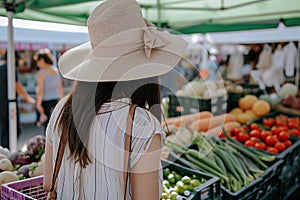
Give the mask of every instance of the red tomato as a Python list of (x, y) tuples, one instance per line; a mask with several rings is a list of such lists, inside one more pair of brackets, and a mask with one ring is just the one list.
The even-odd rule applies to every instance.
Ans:
[(262, 131), (260, 135), (260, 138), (264, 141), (265, 141), (267, 137), (272, 135), (273, 134), (269, 131)]
[(279, 134), (280, 133), (280, 129), (278, 127), (274, 126), (271, 128), (271, 131), (274, 136), (275, 135)]
[(250, 140), (254, 141), (255, 143), (259, 141), (259, 138), (255, 137), (250, 137)]
[(259, 138), (260, 136), (260, 131), (256, 130), (251, 130), (249, 134), (252, 138), (253, 137)]
[(238, 136), (239, 133), (242, 132), (241, 128), (234, 128), (232, 132), (233, 135)]
[(285, 147), (287, 148), (291, 146), (292, 144), (293, 143), (289, 140), (285, 140), (287, 141), (284, 141)]
[(299, 124), (294, 122), (288, 122), (287, 125), (289, 128), (298, 128), (299, 126)]
[(275, 143), (274, 147), (279, 151), (277, 152), (281, 152), (284, 151), (286, 147), (285, 148), (285, 144), (281, 142), (277, 142), (278, 143)]
[(222, 130), (220, 134), (219, 133), (219, 138), (226, 138), (226, 136)]
[(264, 126), (269, 127), (270, 127), (275, 124), (275, 119), (271, 118), (265, 118), (263, 121)]
[(253, 130), (259, 130), (260, 131), (261, 130), (258, 124), (254, 123), (253, 123), (249, 125), (250, 129)]
[(244, 131), (248, 130), (248, 127), (245, 125), (243, 125), (242, 128), (242, 130), (246, 130)]
[(294, 118), (289, 118), (288, 121), (288, 126), (291, 128), (298, 128), (300, 124), (300, 122), (299, 117), (292, 117)]
[(274, 154), (278, 154), (278, 150), (276, 148), (272, 147), (267, 147), (267, 151)]
[(281, 131), (278, 136), (279, 140), (284, 141), (289, 140), (290, 134), (289, 136), (289, 132), (285, 131)]
[(282, 126), (277, 128), (281, 131), (288, 131), (290, 129), (286, 126)]
[(273, 146), (277, 141), (278, 143), (278, 139), (273, 136), (269, 135), (271, 136), (267, 136), (265, 141), (268, 146)]
[(238, 141), (238, 137), (236, 136), (232, 136), (232, 139), (236, 140), (237, 141)]
[(255, 143), (255, 141), (248, 139), (250, 140), (245, 141), (244, 145), (245, 144), (247, 146), (249, 146), (254, 147)]
[(248, 134), (244, 132), (240, 132), (238, 136), (238, 140), (244, 143), (246, 141), (250, 139), (250, 138), (249, 134)]
[(257, 142), (259, 143), (255, 143), (254, 147), (258, 149), (265, 150), (266, 148), (266, 144), (262, 142)]
[(299, 137), (300, 135), (299, 134), (299, 130), (297, 129), (292, 129), (290, 130), (289, 131), (290, 135), (296, 136)]
[(286, 124), (285, 118), (284, 120), (282, 117), (276, 117), (275, 122), (276, 125), (279, 126), (285, 126)]

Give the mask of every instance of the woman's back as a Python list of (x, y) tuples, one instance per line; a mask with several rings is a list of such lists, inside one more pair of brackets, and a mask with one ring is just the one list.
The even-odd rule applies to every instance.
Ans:
[(43, 100), (48, 100), (59, 99), (60, 97), (59, 91), (58, 88), (58, 81), (60, 77), (58, 70), (53, 66), (50, 68), (52, 68), (51, 71), (57, 72), (49, 74), (45, 69), (40, 69), (38, 73), (40, 73), (44, 76), (43, 93)]
[[(92, 124), (88, 149), (92, 163), (85, 168), (81, 170), (80, 165), (74, 162), (73, 158), (68, 159), (69, 151), (68, 144), (66, 146), (62, 164), (58, 178), (58, 199), (123, 199), (124, 183), (123, 173), (124, 165), (124, 146), (126, 126), (126, 121), (129, 109), (129, 99), (123, 99), (104, 104)], [(141, 108), (137, 108), (135, 114), (132, 132), (132, 152), (130, 162), (132, 168), (147, 150), (155, 133), (160, 134), (163, 139), (165, 135), (159, 122), (154, 116), (147, 111)], [(60, 137), (56, 130), (47, 129), (47, 139), (49, 143), (53, 145), (53, 165), (54, 167)], [(65, 99), (58, 104), (50, 121), (48, 127), (53, 127), (57, 117), (65, 101)], [(130, 187), (127, 187), (127, 199), (130, 199)], [(160, 174), (159, 184), (160, 186), (161, 174)]]

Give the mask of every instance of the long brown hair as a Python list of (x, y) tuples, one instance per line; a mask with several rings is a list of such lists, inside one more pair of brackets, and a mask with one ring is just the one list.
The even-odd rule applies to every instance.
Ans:
[(110, 82), (99, 82), (97, 83), (76, 81), (73, 89), (69, 95), (62, 109), (56, 122), (55, 126), (61, 134), (68, 134), (68, 144), (70, 151), (70, 157), (75, 158), (75, 163), (79, 163), (82, 168), (85, 168), (91, 161), (87, 148), (89, 140), (89, 134), (92, 123), (97, 113), (103, 104), (112, 100), (120, 98), (130, 98), (132, 103), (137, 105), (142, 108), (147, 109), (159, 120), (161, 116), (160, 101), (160, 92), (157, 77), (130, 81)]

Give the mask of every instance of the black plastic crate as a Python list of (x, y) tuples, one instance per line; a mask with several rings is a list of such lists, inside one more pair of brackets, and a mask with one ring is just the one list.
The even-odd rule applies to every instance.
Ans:
[[(245, 83), (240, 83), (239, 86), (240, 84), (243, 88), (243, 93), (244, 95), (249, 94), (254, 95), (258, 97), (263, 94), (264, 94), (264, 91), (260, 89), (259, 85), (255, 84)], [(272, 87), (265, 87), (265, 90), (268, 94), (272, 89)]]
[(228, 97), (227, 100), (227, 112), (229, 112), (234, 108), (238, 107), (238, 102), (240, 98), (244, 97), (244, 94), (242, 93), (227, 92)]
[[(280, 186), (279, 177), (281, 173), (283, 166), (284, 160), (277, 160), (259, 177), (253, 181), (248, 185), (243, 187), (236, 192), (232, 192), (226, 188), (222, 184), (221, 186), (222, 196), (222, 200), (264, 200), (271, 199), (268, 197), (277, 197), (280, 191)], [(170, 160), (186, 167), (189, 167), (195, 170), (199, 169), (194, 168), (187, 163), (185, 163), (183, 159), (178, 159), (180, 156), (175, 153), (171, 150), (168, 160)], [(198, 149), (194, 144), (188, 148), (193, 148)], [(183, 157), (185, 155), (180, 155)]]
[(220, 179), (216, 177), (210, 176), (199, 171), (194, 170), (190, 168), (185, 167), (175, 163), (167, 160), (161, 159), (162, 167), (164, 170), (167, 166), (171, 171), (175, 171), (177, 174), (190, 176), (197, 175), (195, 176), (200, 179), (204, 178), (206, 181), (199, 186), (195, 188), (194, 192), (185, 200), (220, 200), (221, 198)]
[(195, 113), (202, 111), (208, 111), (212, 112), (212, 114), (216, 115), (226, 113), (227, 107), (227, 95), (226, 95), (219, 97), (215, 97), (211, 99), (203, 99), (188, 97), (184, 97), (173, 95), (168, 95), (169, 99), (168, 114), (169, 117), (173, 117), (190, 114)]
[(277, 198), (281, 200), (286, 200), (290, 198), (300, 187), (300, 166), (299, 159), (297, 163), (296, 161), (293, 165), (285, 165), (283, 169), (279, 178), (279, 188), (280, 190)]
[(281, 185), (279, 179), (280, 176), (282, 172), (282, 169), (284, 165), (284, 161), (282, 160), (277, 160), (277, 162), (276, 162), (267, 169), (261, 176), (262, 180), (259, 185), (259, 191), (257, 195), (256, 194), (256, 199), (265, 200), (271, 200), (278, 199), (279, 194), (281, 189)]
[[(283, 163), (280, 175), (278, 179), (279, 187), (279, 191), (277, 196), (275, 197), (278, 199), (284, 200), (289, 198), (299, 187), (300, 189), (300, 139), (297, 137), (294, 136), (290, 137), (290, 141), (291, 140), (293, 144), (282, 152), (276, 155), (277, 158), (282, 160), (284, 162)], [(253, 120), (253, 122), (258, 123), (263, 123), (263, 119), (266, 118), (271, 117), (275, 117), (281, 114), (283, 114), (289, 117), (300, 117), (289, 113), (274, 111), (263, 117)]]

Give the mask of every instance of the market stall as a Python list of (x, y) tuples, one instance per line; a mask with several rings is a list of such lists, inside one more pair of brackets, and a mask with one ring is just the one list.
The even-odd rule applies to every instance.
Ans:
[[(231, 88), (227, 85), (195, 79), (174, 96), (175, 101), (169, 101), (166, 110), (176, 111), (174, 116), (169, 116), (164, 125), (168, 134), (163, 150), (162, 158), (164, 177), (161, 199), (271, 199), (288, 199), (300, 186), (300, 180), (290, 178), (300, 176), (300, 163), (298, 158), (300, 153), (299, 116), (276, 111), (275, 106), (280, 101), (274, 101), (269, 94), (263, 95), (265, 91), (257, 86), (233, 84)], [(223, 18), (227, 19), (227, 23), (238, 23), (243, 19), (247, 19), (246, 24), (252, 21), (276, 20), (269, 27), (276, 27), (279, 21), (278, 15), (271, 15), (275, 7), (287, 17), (285, 24), (298, 16), (297, 8), (287, 9), (292, 4), (296, 6), (297, 2), (292, 0), (281, 5), (279, 1), (265, 1), (251, 1), (244, 3), (225, 5), (214, 2), (220, 7), (194, 7), (196, 2), (190, 0), (188, 17), (194, 20), (197, 16), (204, 19), (206, 14), (199, 14), (199, 10), (212, 11), (216, 19), (210, 16), (206, 19), (210, 22), (217, 22)], [(175, 5), (169, 7), (168, 3), (160, 4), (158, 0), (156, 4), (141, 3), (144, 7), (147, 18), (157, 20), (159, 25), (168, 18), (185, 19), (181, 13), (174, 17), (162, 13), (162, 9), (171, 10), (182, 10), (186, 8), (183, 1), (181, 6)], [(42, 177), (34, 179), (28, 179), (20, 182), (6, 183), (2, 189), (3, 194), (16, 193), (17, 183), (28, 186), (32, 183), (41, 186)], [(243, 16), (232, 15), (225, 17), (220, 12), (224, 10), (234, 11), (236, 7), (241, 7), (241, 13), (250, 13)], [(249, 11), (257, 6), (263, 10), (271, 9), (269, 14), (260, 14)], [(177, 28), (185, 32), (179, 21), (168, 22), (171, 28)], [(298, 87), (296, 93), (282, 93), (280, 98), (296, 97), (298, 93)], [(229, 87), (237, 95), (232, 99), (226, 98)], [(248, 26), (234, 26), (238, 30), (242, 28), (248, 29), (252, 27), (267, 27), (254, 25)], [(64, 12), (58, 8), (45, 9), (48, 16), (52, 11)], [(187, 32), (196, 32), (197, 27), (188, 27)], [(21, 177), (14, 176), (12, 181), (18, 181)], [(220, 30), (227, 30), (229, 26), (221, 26)], [(227, 109), (227, 104), (231, 104), (232, 109)], [(41, 187), (38, 188), (42, 191), (43, 198), (46, 198)], [(291, 92), (293, 85), (286, 89)], [(21, 195), (29, 195), (22, 191)], [(72, 16), (73, 21), (77, 16)], [(191, 21), (189, 25), (195, 25)], [(210, 27), (217, 24), (209, 24)], [(9, 168), (8, 172), (14, 170)], [(49, 6), (54, 5), (49, 2)], [(280, 13), (280, 18), (284, 17)], [(12, 164), (14, 168), (17, 164)]]

